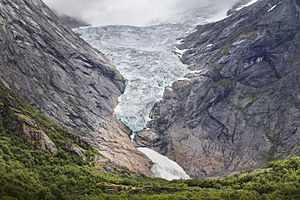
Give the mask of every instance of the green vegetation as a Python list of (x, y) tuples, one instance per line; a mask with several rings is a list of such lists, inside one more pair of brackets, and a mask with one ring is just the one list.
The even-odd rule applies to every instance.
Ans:
[[(189, 199), (193, 200), (206, 199), (226, 199), (230, 200), (239, 199), (257, 199), (261, 200), (276, 199), (300, 199), (300, 157), (296, 157), (286, 161), (279, 161), (273, 162), (266, 166), (267, 170), (262, 170), (256, 173), (248, 171), (233, 176), (216, 179), (199, 179), (168, 181), (161, 179), (153, 179), (128, 173), (121, 170), (117, 173), (110, 173), (97, 170), (93, 158), (97, 153), (94, 149), (84, 142), (78, 137), (54, 123), (23, 102), (15, 95), (0, 84), (0, 200), (13, 200), (18, 199), (22, 200), (61, 199), (96, 199), (128, 199), (137, 200), (144, 199), (167, 200), (171, 199), (178, 200)], [(56, 145), (58, 151), (55, 155), (43, 150), (33, 142), (23, 137), (18, 127), (19, 122), (29, 124), (36, 129), (44, 131)], [(78, 155), (70, 150), (68, 144), (73, 144), (84, 150), (87, 159), (85, 161)]]

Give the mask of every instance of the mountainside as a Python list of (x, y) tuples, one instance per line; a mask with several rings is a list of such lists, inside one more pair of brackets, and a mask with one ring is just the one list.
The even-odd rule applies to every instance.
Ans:
[[(51, 200), (58, 199), (68, 200), (75, 199), (140, 199), (161, 199), (165, 200), (172, 199), (224, 199), (228, 200), (239, 199), (275, 199), (298, 199), (300, 195), (299, 190), (299, 182), (300, 158), (298, 157), (282, 162), (270, 163), (266, 168), (255, 171), (243, 172), (230, 177), (224, 177), (218, 180), (204, 179), (179, 180), (170, 182), (162, 179), (153, 179), (144, 177), (112, 164), (78, 136), (59, 126), (38, 112), (19, 98), (16, 94), (8, 89), (0, 82), (0, 199), (7, 200), (34, 200), (47, 199)], [(103, 172), (109, 171), (114, 173)]]
[[(243, 10), (233, 9), (231, 17), (220, 22), (202, 26), (181, 41), (175, 51), (192, 72), (166, 89), (164, 97), (152, 111), (150, 127), (137, 134), (136, 143), (141, 152), (137, 151), (130, 140), (131, 130), (113, 116), (118, 98), (124, 91), (125, 81), (113, 65), (99, 52), (82, 40), (67, 27), (39, 0), (0, 0), (0, 200), (93, 200), (97, 199), (116, 200), (179, 200), (218, 199), (223, 200), (300, 199), (300, 157), (288, 158), (299, 153), (298, 110), (300, 101), (299, 88), (299, 74), (300, 0), (263, 0), (253, 6)], [(153, 148), (180, 162), (192, 176), (211, 176), (247, 167), (258, 166), (270, 160), (282, 158), (290, 159), (270, 162), (263, 168), (236, 172), (229, 175), (206, 179), (168, 180), (153, 177), (150, 167), (165, 178), (190, 178), (177, 163), (148, 148)], [(173, 34), (169, 41), (162, 42), (162, 52), (167, 52), (175, 38)], [(228, 161), (233, 161), (221, 171), (218, 167)], [(179, 63), (173, 56), (170, 63)], [(174, 26), (165, 24), (164, 30)], [(156, 28), (156, 36), (163, 33)], [(138, 28), (130, 27), (129, 32)], [(133, 52), (132, 57), (136, 57), (137, 52)], [(155, 50), (156, 57), (161, 55)], [(150, 161), (142, 152), (149, 156)], [(126, 40), (122, 45), (127, 46)]]
[(286, 158), (299, 153), (300, 131), (300, 101), (299, 97), (300, 75), (300, 0), (259, 0), (251, 6), (234, 11), (231, 16), (219, 22), (198, 26), (196, 31), (185, 38), (177, 47), (184, 52), (182, 56), (182, 62), (188, 65), (191, 72), (186, 78), (175, 83), (171, 87), (166, 89), (162, 100), (155, 105), (151, 112), (152, 121), (147, 126), (152, 130), (138, 133), (137, 142), (140, 146), (153, 148), (159, 152), (175, 161), (184, 168), (189, 175), (196, 177), (215, 176), (237, 170), (261, 166), (272, 159)]
[(91, 144), (105, 156), (116, 163), (136, 172), (140, 172), (150, 176), (150, 160), (140, 152), (136, 150), (129, 138), (131, 131), (114, 116), (113, 111), (117, 103), (117, 99), (125, 89), (125, 82), (123, 78), (115, 68), (101, 53), (91, 47), (68, 28), (60, 23), (59, 20), (41, 0), (1, 0), (0, 7), (0, 80), (9, 88), (18, 93), (31, 105), (61, 125), (81, 135)]
[[(264, 169), (253, 171), (243, 172), (230, 177), (225, 177), (217, 180), (205, 179), (180, 180), (171, 182), (161, 179), (153, 179), (138, 175), (113, 164), (105, 158), (79, 137), (53, 122), (19, 98), (17, 94), (8, 89), (0, 82), (0, 199), (7, 200), (34, 200), (47, 199), (52, 200), (56, 199), (65, 200), (82, 199), (86, 200), (91, 199), (124, 199), (137, 200), (144, 199), (155, 200), (159, 199), (166, 200), (172, 199), (176, 200), (189, 199), (224, 199), (228, 200), (239, 199), (275, 199), (299, 199), (299, 184), (300, 158), (296, 157), (286, 161), (271, 163)], [(108, 171), (114, 173), (103, 172)]]
[[(51, 200), (58, 199), (62, 200), (85, 199), (125, 199), (157, 199), (214, 199), (245, 199), (245, 197), (253, 199), (260, 199), (264, 197), (268, 199), (297, 199), (299, 195), (299, 182), (300, 158), (294, 158), (288, 161), (269, 164), (266, 169), (238, 174), (233, 177), (229, 177), (218, 180), (182, 180), (170, 182), (162, 179), (153, 179), (144, 177), (112, 164), (78, 136), (59, 126), (22, 101), (16, 94), (8, 89), (0, 81), (0, 199), (7, 200), (34, 200), (47, 199)], [(262, 182), (267, 183), (269, 187), (265, 186)], [(114, 173), (103, 172), (109, 171)]]

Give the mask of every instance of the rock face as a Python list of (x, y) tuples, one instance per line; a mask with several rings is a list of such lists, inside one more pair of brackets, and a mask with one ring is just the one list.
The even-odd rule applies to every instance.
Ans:
[(43, 150), (48, 152), (53, 155), (56, 155), (58, 150), (56, 146), (52, 140), (41, 130), (38, 130), (30, 127), (24, 124), (22, 124), (20, 134), (21, 132), (21, 136), (31, 143), (36, 145), (40, 147)]
[(81, 39), (67, 27), (62, 24), (59, 20), (41, 0), (0, 0), (0, 80), (8, 87), (17, 92), (29, 103), (61, 125), (81, 135), (104, 155), (113, 161), (134, 171), (150, 175), (150, 161), (141, 153), (135, 149), (129, 138), (130, 131), (114, 117), (113, 111), (117, 103), (117, 99), (124, 90), (125, 86), (124, 79), (101, 53), (94, 49)]
[[(185, 51), (181, 61), (187, 64), (192, 72), (188, 75), (186, 80), (179, 81), (173, 84), (172, 88), (165, 91), (163, 100), (157, 103), (153, 109), (151, 115), (152, 121), (148, 126), (154, 134), (159, 135), (159, 140), (153, 148), (172, 159), (184, 168), (189, 175), (196, 177), (215, 176), (241, 169), (258, 167), (271, 160), (278, 158), (284, 158), (299, 153), (300, 129), (300, 97), (299, 93), (300, 77), (300, 0), (261, 0), (252, 5), (236, 12), (226, 19), (216, 23), (199, 26), (195, 32), (185, 38), (178, 48)], [(143, 137), (148, 134), (143, 133)]]

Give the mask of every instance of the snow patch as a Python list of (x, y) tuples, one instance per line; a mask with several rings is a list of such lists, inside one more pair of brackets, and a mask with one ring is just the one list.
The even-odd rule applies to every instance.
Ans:
[(186, 81), (191, 80), (189, 78), (183, 77), (177, 80), (180, 81)]
[(233, 43), (234, 46), (242, 44), (244, 42), (245, 42), (244, 38), (243, 40), (237, 41)]
[(182, 58), (183, 54), (187, 51), (189, 50), (187, 49), (185, 49), (181, 50), (176, 47), (175, 47), (173, 52), (181, 58)]
[(173, 91), (172, 87), (169, 87), (169, 85), (166, 89), (166, 90)]
[(276, 5), (274, 6), (267, 11), (270, 12), (278, 6)]
[(188, 31), (187, 30), (186, 35), (188, 35), (192, 34), (198, 31), (198, 29), (196, 28), (190, 31)]
[(175, 44), (179, 45), (183, 43), (184, 39), (181, 39), (175, 42), (177, 43)]
[(250, 2), (244, 5), (243, 5), (236, 9), (238, 11), (253, 4), (257, 2), (259, 0), (251, 0)]
[(258, 63), (263, 62), (263, 57), (258, 57), (256, 61)]
[(151, 170), (153, 170), (152, 171), (156, 177), (162, 178), (167, 180), (184, 179), (188, 179), (190, 178), (182, 168), (175, 162), (151, 149), (147, 148), (138, 148), (138, 150), (145, 154), (154, 164)]
[(199, 74), (203, 73), (204, 70), (193, 70), (195, 71), (190, 71), (190, 74)]

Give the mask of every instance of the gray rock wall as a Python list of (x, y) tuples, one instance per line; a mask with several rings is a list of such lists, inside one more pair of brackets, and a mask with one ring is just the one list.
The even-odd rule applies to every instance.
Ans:
[[(152, 122), (147, 126), (160, 138), (155, 140), (154, 149), (174, 160), (184, 168), (188, 174), (195, 177), (216, 176), (233, 171), (261, 166), (271, 160), (288, 157), (299, 153), (300, 129), (300, 17), (300, 2), (295, 0), (261, 0), (251, 6), (239, 11), (222, 21), (197, 27), (197, 31), (186, 37), (178, 47), (182, 49), (188, 49), (182, 57), (182, 62), (188, 65), (193, 72), (187, 76), (188, 80), (179, 81), (173, 84), (172, 89), (166, 89), (163, 100), (156, 104), (151, 113)], [(144, 132), (142, 138), (148, 135)], [(140, 141), (136, 143), (146, 145)]]
[(117, 104), (117, 99), (124, 90), (125, 86), (124, 79), (119, 73), (101, 53), (94, 49), (80, 38), (67, 27), (63, 25), (59, 20), (41, 0), (0, 0), (0, 78), (8, 87), (17, 92), (29, 103), (63, 126), (81, 135), (104, 155), (116, 163), (135, 171), (150, 175), (150, 161), (141, 153), (135, 149), (129, 138), (130, 130), (118, 121), (112, 112)]

